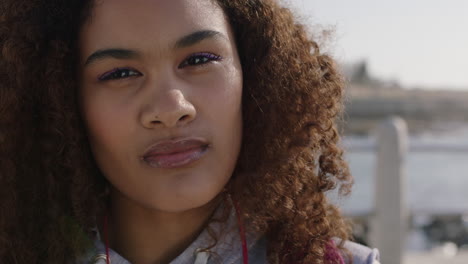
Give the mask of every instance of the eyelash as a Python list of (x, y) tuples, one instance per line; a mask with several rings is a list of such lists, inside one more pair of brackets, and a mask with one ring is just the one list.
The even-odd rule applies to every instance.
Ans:
[(191, 55), (178, 66), (178, 68), (183, 68), (187, 66), (200, 66), (208, 63), (212, 61), (219, 61), (222, 59), (221, 56), (212, 53), (206, 52), (199, 52), (201, 53), (196, 53)]
[[(196, 53), (191, 55), (181, 63), (178, 67), (179, 69), (184, 68), (188, 66), (202, 66), (213, 61), (218, 61), (223, 60), (221, 56), (212, 53), (206, 52)], [(135, 76), (141, 76), (142, 74), (130, 68), (116, 68), (104, 74), (99, 77), (99, 81), (104, 81), (120, 79)]]
[(138, 72), (130, 68), (118, 68), (111, 70), (112, 71), (106, 73), (99, 77), (99, 81), (103, 81), (119, 79), (125, 78), (133, 76), (140, 76), (142, 75)]

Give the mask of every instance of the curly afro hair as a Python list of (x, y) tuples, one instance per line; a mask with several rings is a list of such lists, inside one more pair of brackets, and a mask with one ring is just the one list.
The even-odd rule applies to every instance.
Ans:
[[(291, 11), (272, 0), (215, 0), (225, 13), (234, 31), (244, 77), (243, 98), (243, 136), (241, 153), (234, 173), (226, 189), (242, 207), (244, 217), (252, 223), (252, 228), (267, 235), (268, 243), (268, 258), (270, 263), (328, 263), (324, 256), (327, 245), (333, 237), (348, 239), (349, 228), (336, 207), (327, 200), (326, 192), (339, 187), (341, 195), (348, 193), (353, 182), (339, 144), (336, 121), (342, 111), (344, 82), (332, 58), (320, 52), (318, 44), (295, 19)], [(92, 10), (92, 2), (79, 0), (2, 0), (0, 7), (0, 257), (1, 263), (70, 263), (92, 246), (86, 231), (95, 226), (97, 213), (106, 206), (107, 198), (104, 192), (107, 183), (92, 157), (77, 102), (78, 79), (76, 72), (78, 31)]]

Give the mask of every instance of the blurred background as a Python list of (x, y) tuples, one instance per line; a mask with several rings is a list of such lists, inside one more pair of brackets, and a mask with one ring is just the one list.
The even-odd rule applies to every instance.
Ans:
[(468, 263), (468, 32), (468, 0), (394, 0), (390, 1), (370, 0), (341, 1), (335, 0), (282, 0), (283, 5), (291, 8), (319, 41), (328, 53), (336, 59), (348, 81), (345, 119), (341, 124), (344, 135), (343, 143), (355, 182), (353, 193), (346, 199), (336, 201), (354, 222), (356, 240), (373, 247), (380, 247), (383, 264), (418, 263)]

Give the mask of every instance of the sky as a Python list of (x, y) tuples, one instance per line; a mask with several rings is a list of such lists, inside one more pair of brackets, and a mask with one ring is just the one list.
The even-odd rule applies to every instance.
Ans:
[(326, 51), (334, 56), (341, 63), (355, 63), (366, 59), (371, 75), (384, 80), (397, 81), (406, 88), (448, 89), (459, 89), (468, 90), (468, 0), (282, 0), (283, 4), (292, 8), (300, 18), (301, 22), (310, 26), (313, 32), (319, 29), (332, 30), (332, 37), (325, 43)]

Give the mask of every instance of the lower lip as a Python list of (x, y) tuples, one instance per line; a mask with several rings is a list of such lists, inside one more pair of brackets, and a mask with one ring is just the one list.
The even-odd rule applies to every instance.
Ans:
[(177, 168), (188, 166), (202, 158), (206, 153), (209, 147), (207, 146), (200, 147), (191, 149), (181, 152), (166, 154), (157, 155), (145, 157), (142, 159), (150, 166), (156, 168), (162, 168), (166, 169)]

